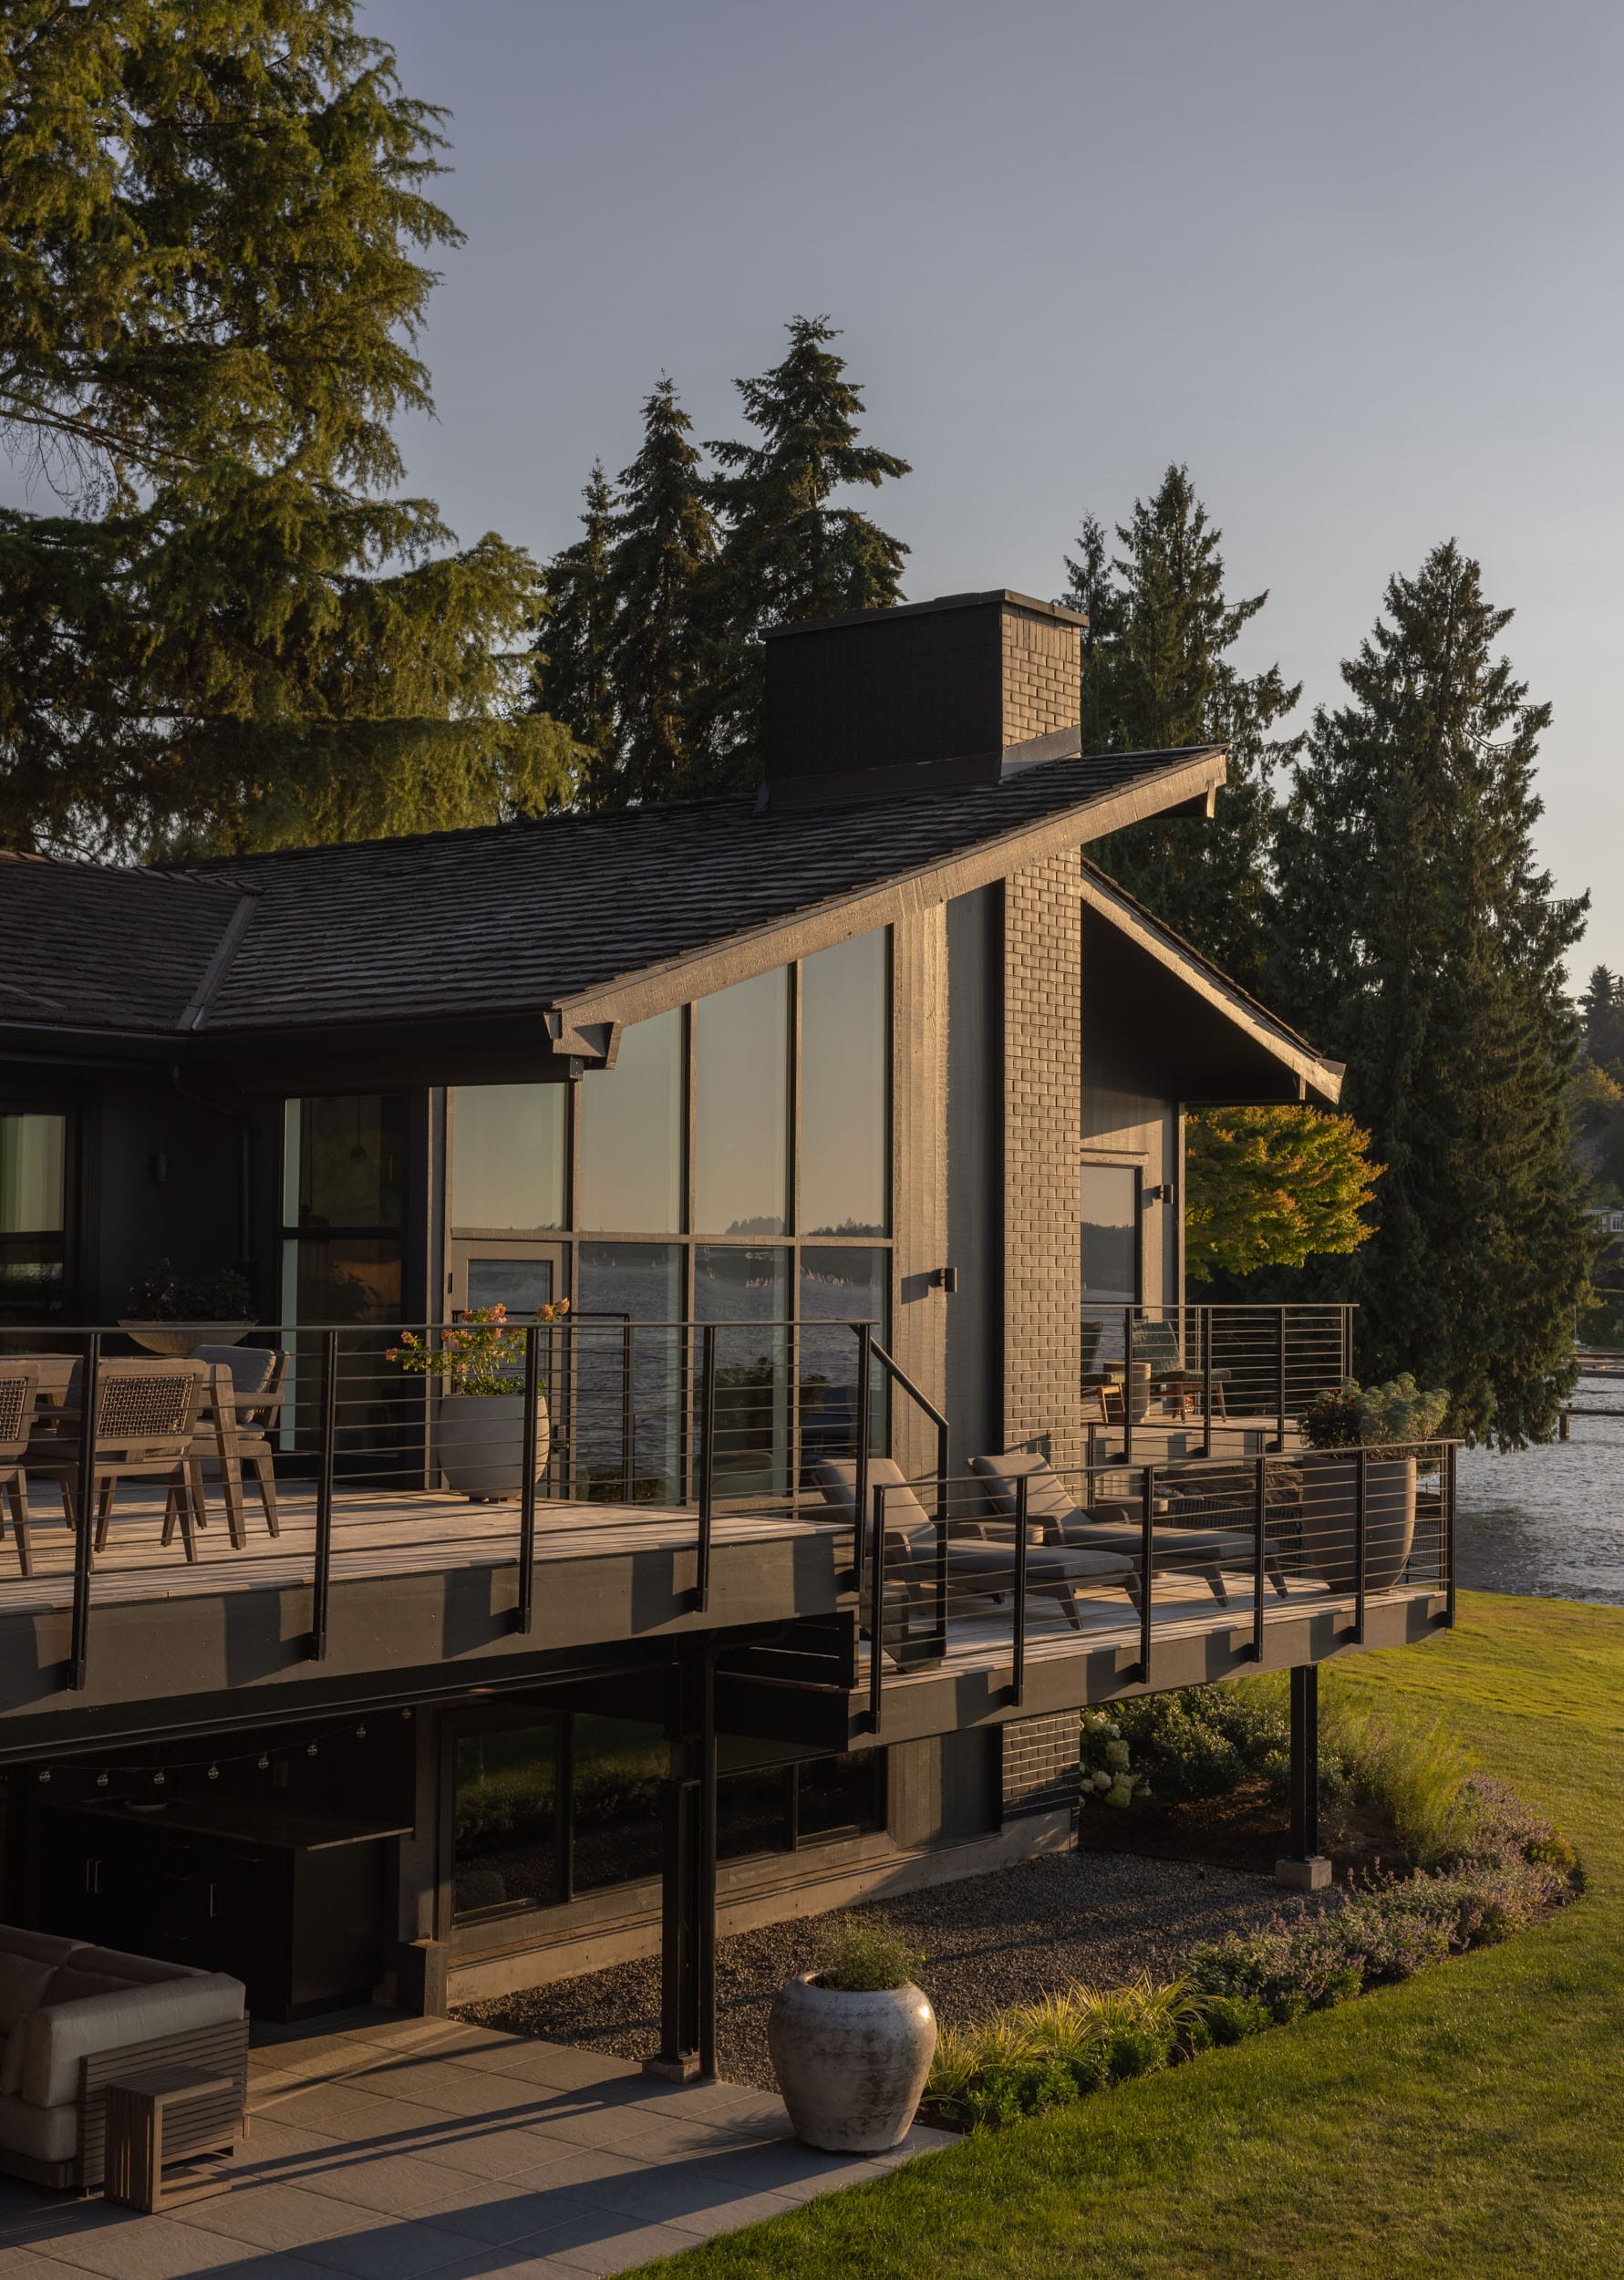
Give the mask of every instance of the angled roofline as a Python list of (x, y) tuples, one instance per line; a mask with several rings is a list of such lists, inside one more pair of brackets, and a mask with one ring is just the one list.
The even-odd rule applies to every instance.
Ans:
[(1180, 937), (1085, 857), (1077, 886), (1080, 900), (1214, 1007), (1297, 1078), (1299, 1083), (1333, 1106), (1339, 1102), (1345, 1064), (1327, 1059), (1192, 945)]
[(795, 957), (805, 956), (992, 883), (1011, 872), (1154, 815), (1197, 807), (1206, 812), (1227, 771), (1225, 751), (1215, 745), (1196, 750), (1110, 793), (1093, 794), (1040, 820), (1004, 831), (944, 859), (918, 865), (881, 881), (808, 906), (745, 932), (724, 937), (672, 959), (555, 1000), (545, 1010), (555, 1050), (594, 1059), (613, 1052), (617, 1028), (766, 971), (785, 959), (784, 938), (792, 934)]

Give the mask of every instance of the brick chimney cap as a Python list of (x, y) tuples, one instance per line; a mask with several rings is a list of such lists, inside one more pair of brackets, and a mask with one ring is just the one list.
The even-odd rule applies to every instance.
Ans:
[(1086, 616), (1063, 606), (1045, 601), (1009, 588), (950, 595), (883, 609), (863, 610), (792, 622), (767, 629), (764, 637), (769, 640), (786, 636), (800, 635), (869, 624), (889, 623), (905, 617), (997, 606), (1079, 627), (1088, 626)]

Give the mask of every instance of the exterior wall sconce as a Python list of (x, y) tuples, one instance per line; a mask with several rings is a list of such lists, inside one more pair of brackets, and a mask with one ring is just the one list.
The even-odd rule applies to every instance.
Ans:
[(932, 1286), (939, 1289), (947, 1294), (957, 1293), (958, 1287), (958, 1270), (952, 1266), (945, 1266), (933, 1270), (930, 1277)]
[(1157, 1183), (1143, 1189), (1143, 1201), (1146, 1203), (1164, 1202), (1172, 1202), (1174, 1191), (1171, 1183)]

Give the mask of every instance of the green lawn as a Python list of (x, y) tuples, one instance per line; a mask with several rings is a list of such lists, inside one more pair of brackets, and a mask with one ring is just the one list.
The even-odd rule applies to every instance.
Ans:
[(911, 2165), (883, 2184), (847, 2192), (647, 2269), (684, 2280), (726, 2275), (897, 2275), (899, 2280), (1007, 2280), (1006, 2275), (1517, 2275), (1524, 2280), (1616, 2274), (1624, 2264), (1624, 1611), (1472, 1594), (1452, 1637), (1344, 1665), (1387, 1702), (1412, 1703), (1429, 1724), (1439, 1713), (1576, 1842), (1589, 1876), (1587, 1893), (1543, 1930), (1237, 2047)]

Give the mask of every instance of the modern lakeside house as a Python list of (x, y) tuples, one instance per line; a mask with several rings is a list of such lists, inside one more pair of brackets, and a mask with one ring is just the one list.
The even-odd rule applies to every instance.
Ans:
[[(1080, 1705), (1260, 1667), (1292, 1668), (1300, 1764), (1319, 1660), (1428, 1635), (1453, 1613), (1451, 1453), (1423, 1455), (1413, 1526), (1392, 1558), (1355, 1454), (1340, 1463), (1341, 1550), (1311, 1525), (1297, 1413), (1348, 1367), (1347, 1310), (1186, 1306), (1182, 1259), (1183, 1116), (1202, 1104), (1335, 1103), (1340, 1073), (1090, 864), (1089, 845), (1139, 818), (1209, 814), (1226, 766), (1218, 749), (1088, 756), (1075, 723), (1081, 619), (1001, 590), (789, 627), (771, 638), (760, 795), (150, 869), (0, 857), (0, 1738), (6, 1921), (236, 1974), (257, 2012), (284, 2019), (367, 1998), (432, 2011), (640, 1954), (664, 1955), (667, 2067), (709, 2059), (715, 1932), (974, 1872), (1069, 1840)], [(131, 1372), (127, 1291), (156, 1262), (248, 1276), (253, 1324), (181, 1326), (178, 1362)], [(547, 1398), (526, 1465), (523, 1398), (442, 1401), (399, 1345), (500, 1302), (516, 1328), (496, 1365)], [(496, 1417), (516, 1436), (494, 1501), (464, 1492), (460, 1439)], [(1295, 1851), (1314, 1853), (1311, 1801), (1300, 1781)]]

